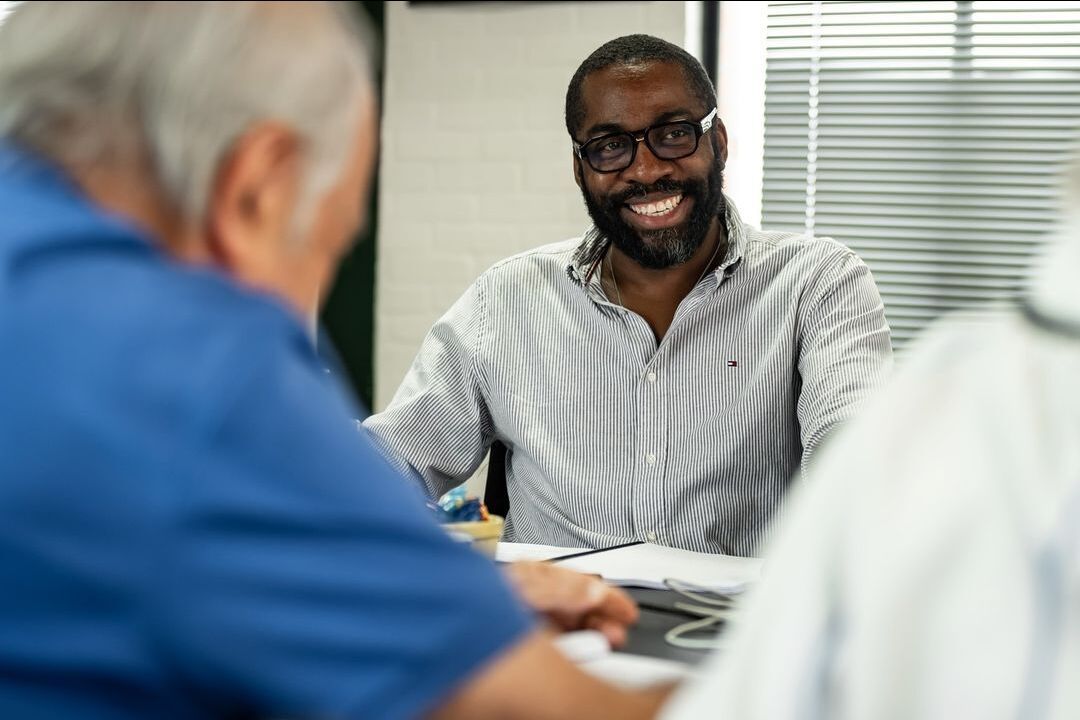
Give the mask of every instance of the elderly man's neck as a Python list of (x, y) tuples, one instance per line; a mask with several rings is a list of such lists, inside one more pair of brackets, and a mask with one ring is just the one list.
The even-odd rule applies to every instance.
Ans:
[(76, 183), (95, 204), (112, 213), (121, 216), (140, 228), (169, 253), (182, 261), (203, 264), (211, 261), (209, 249), (202, 236), (166, 196), (146, 162), (97, 162), (83, 165), (66, 164), (66, 168)]

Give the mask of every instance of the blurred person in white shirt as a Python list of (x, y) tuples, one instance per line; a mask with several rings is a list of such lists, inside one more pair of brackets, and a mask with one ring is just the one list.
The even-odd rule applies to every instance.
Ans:
[(767, 562), (765, 579), (749, 600), (746, 616), (732, 632), (731, 645), (668, 705), (663, 716), (669, 720), (712, 718), (1080, 718), (1080, 263), (1080, 167), (1074, 171), (1065, 218), (1019, 308), (985, 315), (982, 322), (947, 321), (930, 333), (907, 358), (892, 385), (824, 453), (786, 515)]

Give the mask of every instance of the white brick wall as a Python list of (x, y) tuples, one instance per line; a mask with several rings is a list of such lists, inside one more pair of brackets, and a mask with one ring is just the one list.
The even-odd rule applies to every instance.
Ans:
[(587, 226), (587, 216), (572, 175), (570, 147), (562, 119), (566, 86), (574, 70), (589, 53), (610, 38), (643, 31), (682, 44), (684, 37), (684, 2), (548, 3), (461, 3), (408, 5), (404, 2), (388, 2), (386, 20), (386, 66), (381, 155), (376, 312), (376, 409), (386, 405), (405, 373), (426, 331), (478, 274), (499, 259), (525, 249), (577, 235)]

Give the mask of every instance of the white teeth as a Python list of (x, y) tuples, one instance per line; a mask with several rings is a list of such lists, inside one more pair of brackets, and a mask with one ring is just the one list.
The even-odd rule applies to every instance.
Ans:
[(629, 206), (633, 212), (643, 215), (655, 216), (659, 216), (667, 214), (672, 211), (678, 206), (682, 199), (682, 195), (672, 196), (658, 202), (644, 204), (630, 204)]

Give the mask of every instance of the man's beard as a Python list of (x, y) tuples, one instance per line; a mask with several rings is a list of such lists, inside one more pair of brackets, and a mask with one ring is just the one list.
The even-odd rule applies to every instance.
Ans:
[[(582, 184), (581, 190), (590, 216), (598, 229), (623, 253), (642, 266), (651, 269), (663, 269), (687, 262), (702, 245), (714, 219), (720, 216), (724, 210), (725, 201), (721, 190), (723, 182), (723, 168), (721, 163), (716, 163), (705, 180), (692, 179), (680, 182), (662, 179), (650, 186), (637, 185), (620, 193), (595, 199)], [(682, 203), (692, 197), (694, 201), (689, 217), (682, 225), (653, 231), (637, 231), (623, 219), (620, 212), (627, 202), (636, 197), (643, 197), (650, 193), (682, 193)]]

